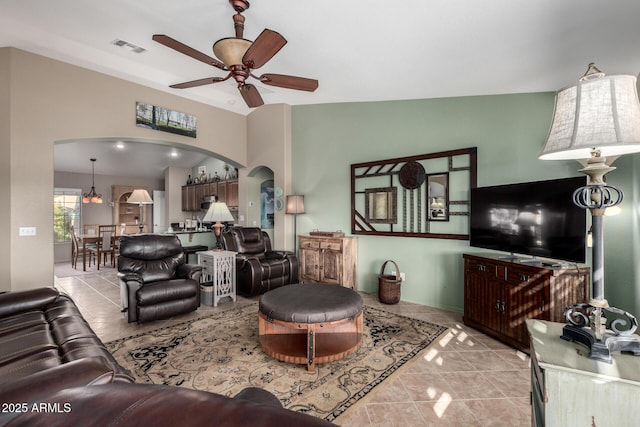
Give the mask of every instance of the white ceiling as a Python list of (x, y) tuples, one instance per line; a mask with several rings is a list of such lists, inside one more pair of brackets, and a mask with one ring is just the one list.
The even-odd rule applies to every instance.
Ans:
[(91, 158), (95, 158), (95, 175), (104, 175), (164, 179), (164, 171), (169, 166), (189, 169), (203, 162), (208, 156), (204, 153), (172, 146), (143, 142), (112, 140), (86, 141), (82, 140), (54, 145), (54, 170), (58, 172), (87, 173), (92, 173)]
[[(251, 0), (251, 6), (245, 13), (245, 38), (254, 39), (265, 28), (279, 31), (289, 43), (255, 74), (278, 73), (319, 79), (319, 87), (313, 94), (257, 84), (265, 103), (286, 103), (292, 105), (430, 98), (476, 95), (554, 91), (574, 83), (585, 71), (591, 61), (607, 74), (637, 74), (640, 70), (640, 0), (597, 1), (593, 0), (406, 0), (402, 1), (376, 0), (357, 1), (317, 0)], [(220, 38), (233, 36), (232, 8), (227, 0), (121, 0), (99, 1), (73, 0), (1, 0), (0, 5), (0, 46), (11, 46), (77, 65), (242, 114), (250, 113), (231, 81), (190, 89), (169, 89), (170, 84), (215, 76), (224, 76), (224, 72), (178, 53), (151, 40), (153, 33), (166, 34), (212, 57), (211, 45)], [(117, 38), (147, 49), (141, 55), (111, 44)]]

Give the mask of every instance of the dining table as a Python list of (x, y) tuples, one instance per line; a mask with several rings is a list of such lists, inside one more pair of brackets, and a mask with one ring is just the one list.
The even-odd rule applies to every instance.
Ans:
[[(82, 251), (83, 267), (83, 271), (86, 271), (86, 262), (87, 248), (87, 244), (93, 243), (98, 244), (101, 239), (100, 234), (90, 233), (80, 235), (82, 243)], [(116, 244), (115, 243), (120, 236), (119, 232), (116, 232), (112, 238), (112, 243)], [(101, 262), (98, 259), (97, 262)]]

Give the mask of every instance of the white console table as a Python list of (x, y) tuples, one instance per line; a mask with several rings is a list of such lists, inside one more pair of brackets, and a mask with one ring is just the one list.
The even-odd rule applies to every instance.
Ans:
[(549, 427), (598, 426), (635, 427), (640, 423), (636, 410), (637, 405), (640, 400), (640, 357), (613, 351), (611, 364), (588, 358), (588, 350), (586, 346), (561, 339), (562, 329), (565, 324), (540, 320), (528, 319), (526, 321), (531, 340), (532, 414), (532, 425)]
[(198, 257), (198, 264), (203, 267), (202, 282), (212, 282), (213, 286), (213, 306), (216, 307), (220, 299), (224, 297), (231, 297), (232, 301), (236, 301), (236, 267), (235, 258), (236, 252), (228, 251), (216, 251), (210, 250), (196, 253)]

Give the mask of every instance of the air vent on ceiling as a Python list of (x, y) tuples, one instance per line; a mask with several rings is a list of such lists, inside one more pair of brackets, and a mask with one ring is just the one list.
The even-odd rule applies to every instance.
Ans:
[(121, 47), (126, 47), (130, 49), (132, 51), (136, 53), (141, 53), (146, 51), (146, 49), (128, 42), (124, 40), (119, 39), (115, 39), (112, 43), (113, 45)]

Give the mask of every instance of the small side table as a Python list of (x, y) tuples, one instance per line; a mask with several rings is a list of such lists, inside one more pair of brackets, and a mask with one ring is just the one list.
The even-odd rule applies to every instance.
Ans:
[(213, 286), (213, 306), (217, 307), (218, 302), (221, 298), (229, 296), (235, 303), (236, 299), (236, 265), (235, 258), (236, 252), (228, 251), (217, 251), (209, 250), (196, 253), (198, 257), (198, 264), (203, 267), (202, 282), (212, 282)]

